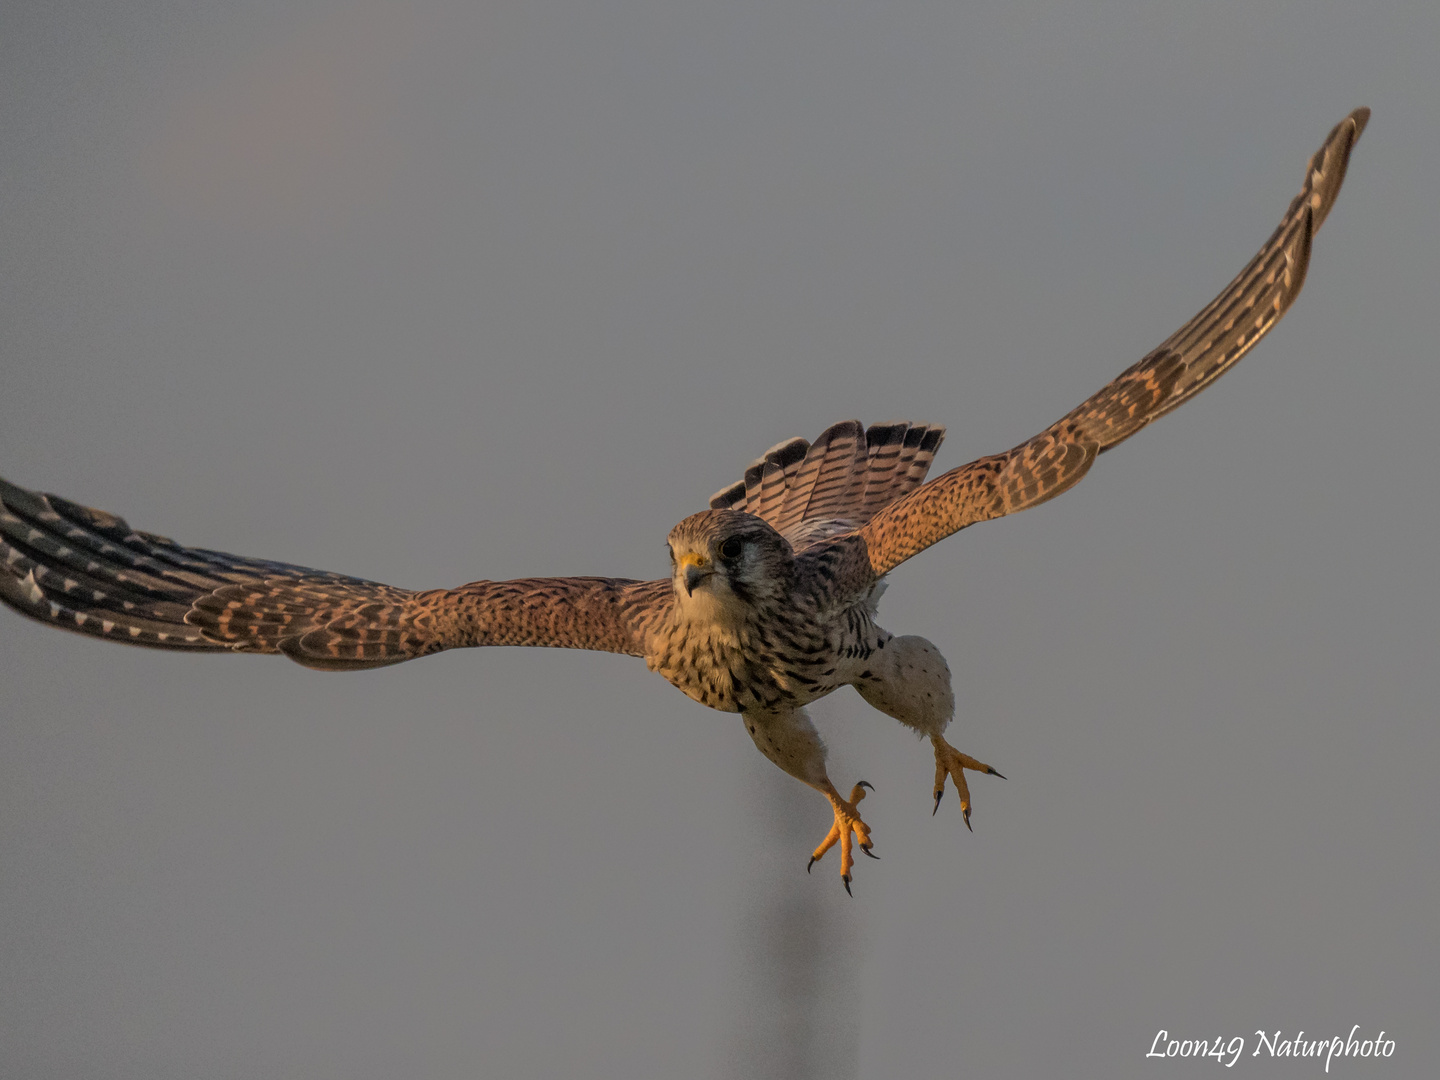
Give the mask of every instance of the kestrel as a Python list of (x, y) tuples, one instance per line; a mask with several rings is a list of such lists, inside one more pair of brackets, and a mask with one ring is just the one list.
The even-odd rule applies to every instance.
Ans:
[(1336, 126), (1309, 163), (1302, 189), (1257, 255), (1216, 299), (1154, 351), (1043, 432), (1005, 453), (984, 457), (924, 482), (945, 428), (911, 423), (836, 423), (812, 443), (797, 438), (778, 444), (748, 467), (742, 480), (714, 495), (709, 509), (685, 518), (669, 532), (670, 575), (654, 581), (585, 577), (533, 578), (415, 592), (323, 571), (192, 548), (132, 528), (118, 517), (0, 481), (0, 600), (21, 614), (70, 630), (145, 647), (202, 652), (280, 653), (307, 667), (340, 672), (382, 667), (452, 648), (507, 645), (581, 648), (636, 656), (697, 702), (740, 715), (756, 746), (769, 760), (827, 797), (835, 821), (810, 863), (839, 843), (843, 884), (849, 892), (855, 847), (871, 855), (871, 831), (858, 812), (864, 781), (845, 799), (826, 774), (824, 747), (804, 706), (848, 684), (873, 706), (929, 739), (935, 752), (934, 808), (951, 778), (968, 828), (972, 809), (963, 770), (999, 775), (992, 767), (957, 751), (943, 737), (955, 709), (948, 666), (934, 645), (917, 636), (894, 636), (873, 621), (887, 573), (912, 556), (962, 528), (1041, 504), (1079, 482), (1098, 456), (1192, 397), (1239, 360), (1288, 310), (1303, 285), (1314, 235), (1332, 207), (1370, 110), (1361, 107)]

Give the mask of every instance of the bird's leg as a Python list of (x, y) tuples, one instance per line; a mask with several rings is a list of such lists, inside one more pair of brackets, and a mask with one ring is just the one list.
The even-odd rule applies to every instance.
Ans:
[(816, 861), (823, 857), (838, 841), (841, 847), (841, 876), (846, 892), (850, 893), (851, 872), (854, 864), (852, 834), (860, 839), (859, 850), (872, 858), (879, 859), (873, 852), (873, 842), (870, 838), (868, 826), (858, 816), (857, 804), (865, 797), (866, 789), (874, 790), (867, 781), (860, 781), (852, 789), (849, 801), (842, 799), (833, 785), (828, 785), (824, 792), (831, 803), (835, 819), (827, 836), (815, 850), (807, 865), (807, 873)]
[(854, 683), (857, 690), (872, 706), (930, 738), (935, 751), (936, 769), (933, 791), (936, 811), (944, 793), (946, 776), (952, 777), (960, 796), (962, 813), (968, 830), (971, 810), (969, 792), (962, 770), (966, 768), (1002, 777), (994, 768), (956, 750), (942, 736), (955, 710), (948, 666), (936, 647), (924, 638), (916, 636), (886, 637), (880, 646), (862, 662)]
[(953, 779), (959, 795), (961, 808), (966, 826), (972, 831), (970, 823), (971, 807), (968, 786), (963, 775), (963, 768), (1000, 777), (1006, 778), (992, 767), (956, 750), (939, 733), (931, 736), (936, 762), (934, 789), (934, 809), (932, 815), (937, 811), (945, 790), (945, 781), (947, 776)]
[(742, 715), (753, 741), (765, 756), (788, 773), (825, 795), (832, 807), (834, 822), (826, 837), (812, 855), (807, 870), (838, 842), (841, 849), (841, 877), (846, 891), (850, 893), (855, 847), (874, 858), (869, 826), (861, 819), (856, 807), (870, 785), (862, 781), (853, 788), (848, 801), (843, 798), (826, 774), (824, 745), (804, 709), (750, 710)]

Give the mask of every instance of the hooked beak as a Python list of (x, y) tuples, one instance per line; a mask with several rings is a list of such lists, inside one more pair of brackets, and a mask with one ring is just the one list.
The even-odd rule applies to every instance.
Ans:
[(687, 553), (680, 558), (679, 562), (684, 571), (684, 583), (687, 596), (693, 595), (695, 588), (703, 581), (714, 573), (714, 569), (706, 563), (700, 555), (693, 553)]

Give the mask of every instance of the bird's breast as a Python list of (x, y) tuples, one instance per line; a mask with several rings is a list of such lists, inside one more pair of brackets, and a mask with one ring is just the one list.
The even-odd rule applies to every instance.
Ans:
[(701, 623), (683, 622), (665, 632), (647, 659), (648, 666), (694, 700), (721, 711), (736, 712), (748, 707), (747, 685), (750, 680), (741, 636), (726, 628)]
[(700, 623), (678, 623), (660, 638), (646, 663), (692, 699), (719, 711), (738, 712), (757, 707), (803, 706), (848, 683), (853, 659), (869, 655), (876, 632), (865, 611), (858, 609), (830, 622), (816, 619), (812, 613), (794, 610), (760, 613), (742, 627)]

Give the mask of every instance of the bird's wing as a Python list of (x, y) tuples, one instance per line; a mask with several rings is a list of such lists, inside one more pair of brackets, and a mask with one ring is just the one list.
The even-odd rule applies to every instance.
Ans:
[(1098, 456), (1201, 391), (1247, 353), (1287, 311), (1302, 287), (1310, 257), (1312, 236), (1328, 215), (1343, 181), (1351, 151), (1369, 119), (1370, 111), (1361, 107), (1335, 127), (1309, 163), (1303, 188), (1291, 203), (1280, 224), (1255, 257), (1216, 299), (1160, 346), (1052, 426), (1006, 453), (985, 457), (946, 473), (880, 511), (860, 530), (874, 575), (881, 575), (936, 542), (972, 524), (1014, 513), (1053, 498), (1078, 482)]
[(713, 495), (710, 508), (743, 510), (764, 519), (799, 550), (828, 537), (856, 529), (887, 504), (906, 495), (922, 483), (945, 434), (945, 428), (903, 421), (873, 425), (867, 429), (854, 420), (832, 425), (811, 444), (798, 437), (776, 445), (748, 466), (743, 479)]
[(450, 648), (486, 645), (554, 646), (643, 655), (645, 628), (668, 596), (668, 581), (646, 583), (604, 578), (549, 578), (473, 583), (456, 589), (415, 592), (329, 572), (181, 546), (170, 539), (134, 530), (121, 518), (0, 481), (0, 600), (17, 612), (63, 628), (126, 643), (171, 650), (281, 653), (306, 666), (337, 671), (385, 666)]

